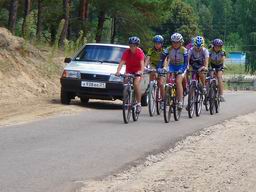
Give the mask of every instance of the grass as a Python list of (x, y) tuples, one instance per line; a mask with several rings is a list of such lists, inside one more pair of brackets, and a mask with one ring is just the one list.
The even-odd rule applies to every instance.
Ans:
[(245, 65), (239, 64), (225, 64), (226, 69), (225, 70), (225, 74), (232, 75), (237, 74), (241, 75), (245, 74), (244, 75), (248, 73), (245, 71)]

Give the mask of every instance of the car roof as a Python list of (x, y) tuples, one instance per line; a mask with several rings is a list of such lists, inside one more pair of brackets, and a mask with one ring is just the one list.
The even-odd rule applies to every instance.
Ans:
[(110, 44), (98, 43), (88, 43), (84, 45), (90, 45), (103, 46), (116, 47), (125, 48), (129, 48), (129, 46), (127, 45), (114, 44)]

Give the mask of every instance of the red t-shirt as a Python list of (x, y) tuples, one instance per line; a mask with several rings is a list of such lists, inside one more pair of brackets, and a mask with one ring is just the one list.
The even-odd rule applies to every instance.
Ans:
[(126, 73), (135, 73), (141, 70), (141, 61), (143, 61), (145, 56), (144, 55), (143, 51), (139, 48), (138, 47), (135, 53), (132, 53), (130, 49), (128, 49), (123, 53), (122, 60), (124, 60), (126, 64)]

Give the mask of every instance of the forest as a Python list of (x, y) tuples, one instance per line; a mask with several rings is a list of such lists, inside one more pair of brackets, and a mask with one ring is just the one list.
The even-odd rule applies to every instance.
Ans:
[(209, 43), (215, 38), (220, 38), (224, 40), (226, 51), (245, 51), (247, 56), (246, 68), (248, 72), (254, 73), (256, 69), (256, 0), (0, 0), (0, 26), (8, 28), (13, 34), (24, 38), (34, 44), (45, 44), (58, 47), (64, 49), (76, 50), (79, 46), (86, 42), (95, 42), (127, 44), (127, 38), (133, 34), (141, 38), (143, 48), (147, 48), (152, 45), (152, 37), (156, 34), (164, 35), (166, 47), (169, 43), (170, 35), (175, 32), (181, 33), (184, 37), (185, 43), (189, 42), (191, 38), (197, 35), (201, 35), (205, 37), (207, 43)]

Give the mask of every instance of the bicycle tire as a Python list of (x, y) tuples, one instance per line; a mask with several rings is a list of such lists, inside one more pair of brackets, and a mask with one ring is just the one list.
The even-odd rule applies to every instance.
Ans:
[(214, 115), (216, 111), (215, 106), (215, 96), (216, 98), (215, 93), (215, 84), (213, 81), (210, 86), (209, 95), (209, 110), (211, 115)]
[(125, 86), (123, 90), (123, 104), (122, 108), (123, 112), (123, 119), (125, 124), (128, 124), (130, 120), (131, 112), (132, 105), (131, 100), (132, 102), (131, 97), (131, 91), (129, 87), (127, 86)]
[(161, 107), (161, 94), (160, 89), (157, 85), (156, 96), (156, 109), (157, 115), (161, 115), (161, 114), (163, 110)]
[(149, 114), (151, 117), (155, 115), (156, 109), (156, 89), (157, 89), (154, 83), (152, 82), (151, 81), (148, 94), (149, 96), (149, 102), (148, 104)]
[(203, 101), (203, 95), (201, 89), (200, 91), (198, 86), (197, 88), (196, 95), (196, 99), (195, 108), (196, 116), (199, 117), (201, 113), (202, 109)]
[(195, 111), (195, 86), (196, 85), (192, 84), (189, 89), (188, 100), (188, 107), (187, 105), (188, 114), (189, 118), (193, 118)]
[[(182, 109), (179, 109), (177, 103), (178, 105), (177, 100), (174, 96), (173, 101), (173, 107), (174, 119), (175, 121), (179, 121), (181, 116)], [(183, 98), (183, 102), (184, 104), (184, 100)]]
[(170, 102), (171, 104), (169, 89), (167, 86), (165, 90), (164, 105), (164, 109), (163, 111), (164, 115), (164, 119), (165, 123), (169, 123), (171, 118), (171, 107)]

